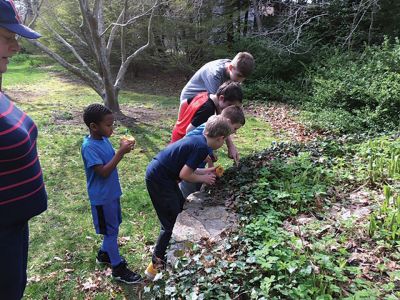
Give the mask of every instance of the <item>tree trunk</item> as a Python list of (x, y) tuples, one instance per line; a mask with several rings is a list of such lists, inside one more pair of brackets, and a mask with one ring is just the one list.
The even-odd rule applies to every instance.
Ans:
[(255, 19), (257, 26), (257, 31), (260, 32), (262, 31), (262, 25), (260, 16), (259, 12), (258, 1), (256, 0), (252, 0), (254, 12)]
[(105, 88), (105, 90), (103, 96), (103, 101), (105, 106), (115, 113), (119, 113), (120, 112), (120, 108), (118, 100), (118, 96), (119, 92), (111, 83), (111, 85), (107, 84), (108, 85), (104, 84)]
[(227, 45), (228, 49), (232, 49), (234, 40), (234, 35), (233, 12), (232, 5), (231, 1), (227, 1), (227, 3), (225, 3), (225, 10), (227, 13), (226, 24), (227, 30), (226, 28), (227, 40)]
[(242, 0), (237, 0), (238, 17), (237, 18), (237, 33), (238, 39), (240, 39), (241, 33), (241, 14), (242, 4)]
[(249, 10), (247, 9), (245, 13), (243, 28), (243, 36), (245, 37), (247, 36), (248, 28), (248, 18)]

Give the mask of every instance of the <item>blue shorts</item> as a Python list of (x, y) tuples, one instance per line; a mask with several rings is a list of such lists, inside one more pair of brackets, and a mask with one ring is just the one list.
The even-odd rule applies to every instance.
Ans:
[(120, 202), (120, 197), (119, 199), (114, 200), (109, 203), (102, 205), (92, 205), (91, 210), (93, 219), (93, 223), (97, 234), (110, 235), (118, 235), (119, 227), (122, 221), (121, 209)]

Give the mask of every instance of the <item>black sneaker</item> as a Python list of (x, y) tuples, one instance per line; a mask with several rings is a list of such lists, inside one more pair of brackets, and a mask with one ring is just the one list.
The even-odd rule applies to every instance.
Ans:
[(142, 281), (142, 277), (138, 274), (130, 270), (127, 266), (127, 262), (123, 259), (120, 264), (114, 267), (112, 267), (112, 275), (115, 279), (125, 283), (130, 284), (138, 283)]
[(100, 250), (99, 250), (97, 255), (96, 258), (96, 262), (99, 264), (103, 264), (109, 266), (111, 266), (111, 262), (109, 256), (107, 252)]

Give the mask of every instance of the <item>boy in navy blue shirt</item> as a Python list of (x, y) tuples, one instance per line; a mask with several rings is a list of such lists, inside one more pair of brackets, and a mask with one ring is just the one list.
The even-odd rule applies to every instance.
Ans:
[[(244, 113), (241, 107), (233, 105), (231, 105), (222, 110), (221, 115), (229, 120), (232, 127), (234, 134), (239, 129), (245, 124), (245, 118)], [(180, 189), (184, 197), (187, 198), (190, 194), (200, 190), (202, 185), (201, 183), (190, 183), (182, 180), (179, 184)], [(206, 123), (203, 124), (188, 132), (185, 136), (203, 135)], [(208, 157), (206, 161), (207, 161), (209, 167), (213, 167), (216, 160), (217, 162), (217, 156), (212, 152), (210, 152)], [(204, 168), (207, 162), (203, 162), (198, 168)]]
[(232, 132), (232, 128), (229, 120), (220, 115), (210, 117), (206, 124), (204, 135), (198, 135), (184, 138), (176, 142), (169, 145), (157, 155), (150, 163), (147, 168), (146, 177), (146, 185), (152, 202), (155, 209), (161, 225), (160, 233), (152, 256), (152, 260), (145, 272), (148, 278), (152, 280), (161, 269), (165, 267), (165, 254), (178, 214), (182, 211), (185, 200), (179, 188), (178, 183), (181, 180), (192, 182), (204, 183), (210, 185), (214, 184), (216, 177), (215, 168), (196, 169), (205, 160), (211, 150), (215, 150), (221, 147), (224, 143), (226, 139)]
[(84, 164), (87, 181), (87, 188), (90, 201), (94, 226), (97, 234), (102, 234), (104, 237), (101, 249), (99, 251), (96, 259), (98, 263), (108, 264), (112, 266), (112, 274), (115, 279), (129, 284), (136, 283), (141, 281), (141, 276), (128, 269), (127, 263), (119, 254), (117, 239), (120, 225), (122, 221), (121, 215), (120, 198), (122, 193), (116, 167), (123, 157), (133, 149), (134, 144), (125, 139), (121, 140), (120, 147), (116, 154), (108, 138), (113, 134), (114, 117), (111, 111), (103, 105), (97, 104), (91, 104), (84, 111), (83, 120), (90, 130), (90, 135), (84, 138), (81, 151)]

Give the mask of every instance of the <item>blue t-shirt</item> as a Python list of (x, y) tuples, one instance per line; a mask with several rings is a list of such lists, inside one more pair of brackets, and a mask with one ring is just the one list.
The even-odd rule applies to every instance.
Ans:
[(201, 163), (205, 160), (211, 149), (207, 144), (205, 136), (201, 135), (186, 137), (174, 143), (170, 144), (163, 150), (156, 155), (155, 160), (159, 161), (161, 165), (165, 167), (173, 177), (173, 179), (179, 179), (179, 174), (182, 168), (186, 165), (195, 171)]
[(93, 167), (97, 165), (105, 165), (115, 156), (115, 152), (109, 140), (105, 137), (101, 140), (92, 139), (91, 137), (85, 137), (82, 146), (81, 152), (84, 163), (84, 165), (87, 181), (87, 189), (91, 205), (102, 205), (107, 203), (120, 197), (122, 193), (119, 181), (117, 169), (115, 168), (107, 178), (102, 177), (95, 172)]
[(203, 133), (205, 129), (205, 123), (204, 123), (200, 125), (194, 129), (188, 132), (186, 135), (187, 136), (199, 135), (203, 135)]
[[(189, 136), (203, 135), (205, 128), (205, 124), (207, 123), (203, 123), (194, 129), (190, 131), (186, 134), (187, 138)], [(211, 156), (215, 155), (213, 153), (213, 149), (209, 148), (209, 155)], [(201, 169), (202, 168), (207, 164), (205, 163), (200, 165)]]

